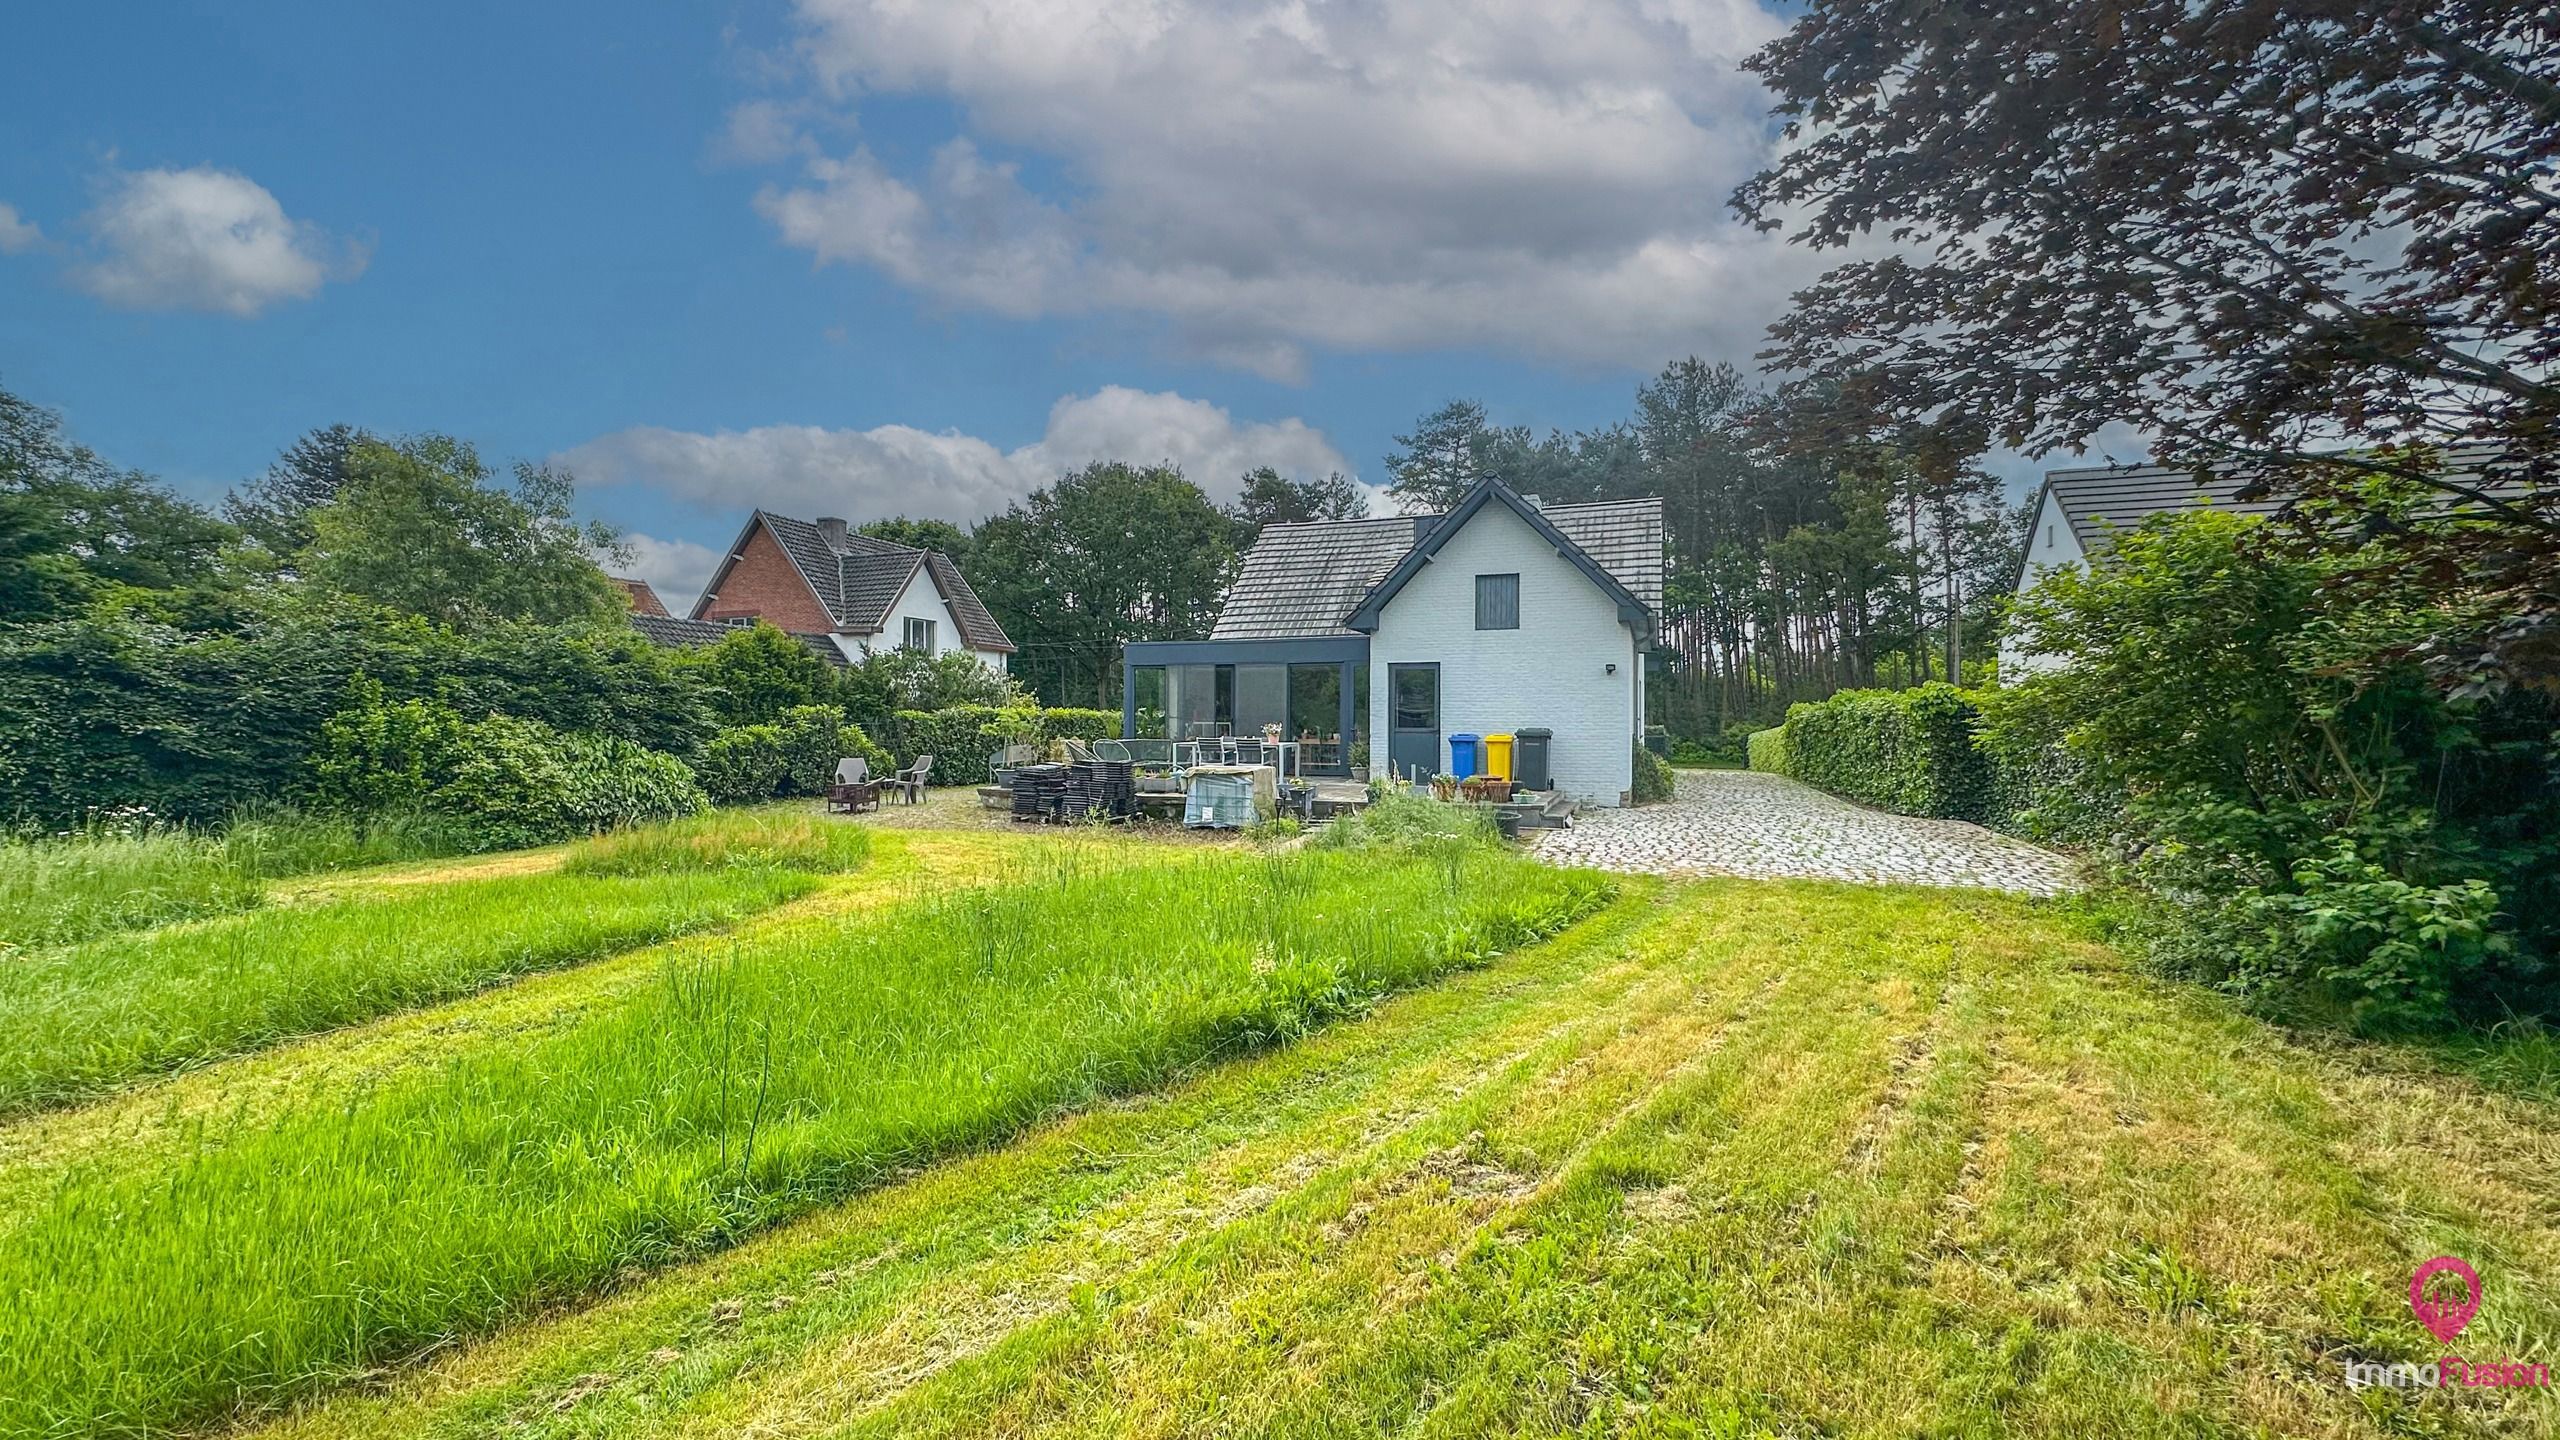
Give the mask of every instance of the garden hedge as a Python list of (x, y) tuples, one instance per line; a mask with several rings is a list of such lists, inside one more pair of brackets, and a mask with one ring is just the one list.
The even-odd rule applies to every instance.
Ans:
[(1746, 740), (1747, 762), (1750, 770), (1781, 775), (1789, 774), (1786, 732), (1782, 724), (1751, 732)]
[(1792, 706), (1785, 723), (1785, 760), (1790, 774), (1827, 791), (1886, 810), (1917, 816), (1986, 821), (1993, 811), (1993, 766), (1974, 741), (1980, 711), (1969, 694), (1949, 684), (1935, 683), (1907, 690), (1843, 691), (1823, 701)]

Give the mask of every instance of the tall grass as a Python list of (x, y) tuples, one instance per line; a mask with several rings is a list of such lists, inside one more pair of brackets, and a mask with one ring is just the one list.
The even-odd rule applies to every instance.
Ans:
[(252, 814), (219, 834), (173, 827), (141, 829), (103, 827), (62, 836), (0, 838), (0, 951), (80, 942), (111, 933), (254, 908), (262, 901), (265, 881), (285, 876), (461, 853), (465, 837), (433, 819), (394, 816), (357, 820), (280, 810)]
[(527, 973), (570, 965), (732, 920), (809, 891), (817, 882), (805, 872), (760, 868), (623, 878), (534, 875), (396, 888), (326, 904), (276, 908), (17, 955), (0, 965), (0, 1117), (82, 1099), (137, 1078), (481, 989)]
[(76, 1173), (9, 1232), (0, 1267), (0, 1433), (154, 1433), (258, 1409), (647, 1267), (711, 1249), (926, 1159), (992, 1141), (1063, 1108), (1152, 1084), (1226, 1054), (1289, 1036), (1392, 990), (1558, 930), (1606, 896), (1598, 876), (1542, 868), (1480, 844), (1433, 849), (1146, 860), (1115, 850), (1064, 861), (1022, 883), (922, 901), (911, 911), (670, 968), (661, 984), (517, 1053), (487, 1053), (229, 1138), (152, 1173)]
[(589, 876), (665, 874), (728, 868), (776, 868), (827, 874), (852, 869), (868, 855), (870, 834), (864, 827), (796, 808), (710, 812), (661, 824), (611, 833), (578, 843), (563, 862), (563, 872)]

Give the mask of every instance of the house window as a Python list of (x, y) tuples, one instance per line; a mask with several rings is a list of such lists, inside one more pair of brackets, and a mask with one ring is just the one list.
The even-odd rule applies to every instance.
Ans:
[(1485, 574), (1476, 576), (1476, 628), (1480, 630), (1519, 629), (1519, 576), (1515, 573), (1505, 574)]
[(935, 650), (935, 622), (930, 619), (910, 617), (904, 621), (904, 647), (929, 654)]

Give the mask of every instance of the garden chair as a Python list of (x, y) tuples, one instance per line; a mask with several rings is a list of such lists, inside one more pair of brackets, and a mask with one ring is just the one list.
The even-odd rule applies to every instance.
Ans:
[(877, 809), (880, 802), (880, 782), (871, 777), (867, 759), (860, 757), (846, 757), (839, 760), (833, 782), (827, 792), (827, 807), (830, 812), (841, 809), (846, 813), (858, 813), (865, 809)]
[(928, 753), (919, 756), (913, 764), (897, 773), (889, 783), (892, 793), (896, 794), (907, 804), (918, 804), (922, 802), (928, 778), (934, 762), (934, 756)]

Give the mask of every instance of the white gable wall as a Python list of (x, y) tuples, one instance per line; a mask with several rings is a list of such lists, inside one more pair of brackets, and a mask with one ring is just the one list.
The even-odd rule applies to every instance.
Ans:
[(971, 654), (999, 675), (1006, 670), (1006, 655), (1000, 651), (970, 650), (929, 568), (919, 565), (895, 603), (889, 608), (880, 633), (865, 637), (839, 637), (839, 644), (852, 639), (862, 655), (897, 648), (903, 643), (908, 617), (922, 618), (934, 624), (934, 652), (940, 654), (957, 651)]
[[(1382, 772), (1389, 756), (1390, 664), (1435, 662), (1440, 666), (1440, 768), (1448, 767), (1448, 735), (1510, 733), (1536, 726), (1553, 731), (1552, 768), (1556, 786), (1592, 804), (1618, 805), (1632, 786), (1632, 748), (1641, 731), (1643, 669), (1634, 634), (1619, 618), (1616, 601), (1506, 506), (1494, 501), (1481, 508), (1385, 606), (1371, 644), (1370, 754)], [(1480, 631), (1475, 628), (1475, 576), (1494, 573), (1519, 574), (1519, 629)]]
[[(2018, 593), (2030, 592), (2051, 570), (2085, 563), (2085, 552), (2050, 487), (2042, 495), (2019, 582)], [(2063, 662), (2057, 657), (2027, 652), (2020, 647), (2014, 628), (2004, 637), (1999, 658), (2002, 677), (2013, 680), (2059, 668)]]

